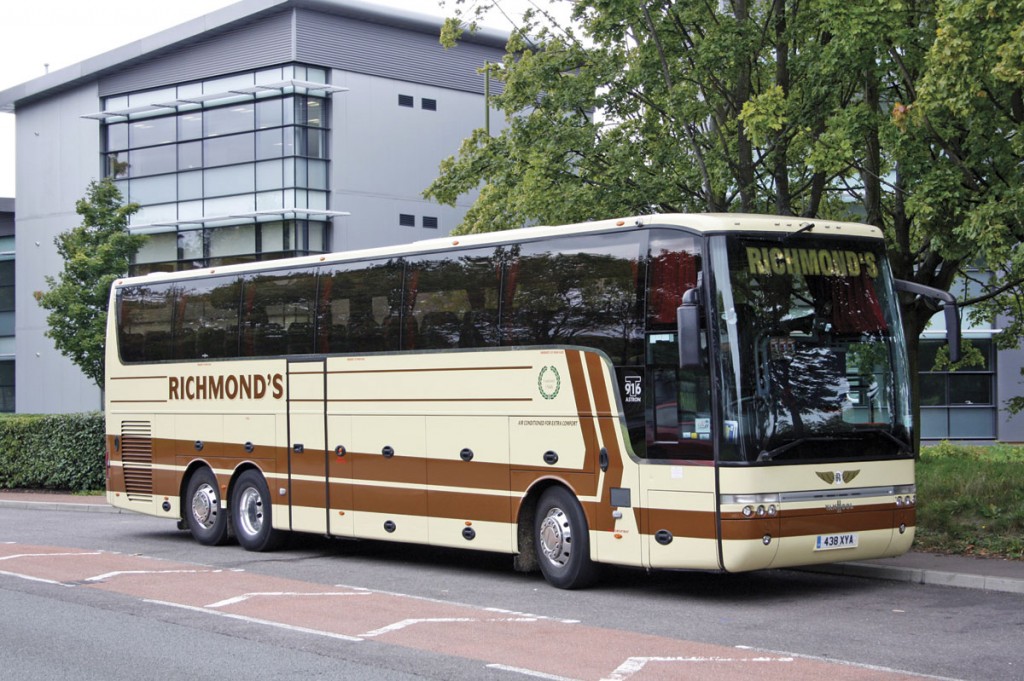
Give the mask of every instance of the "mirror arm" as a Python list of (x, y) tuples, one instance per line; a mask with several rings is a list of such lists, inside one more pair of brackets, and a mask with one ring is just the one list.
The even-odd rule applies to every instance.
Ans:
[(960, 346), (961, 336), (960, 320), (957, 301), (954, 296), (947, 291), (910, 281), (897, 279), (893, 282), (895, 291), (906, 292), (942, 302), (946, 325), (947, 343), (948, 341), (950, 362), (955, 363), (961, 359), (961, 350)]

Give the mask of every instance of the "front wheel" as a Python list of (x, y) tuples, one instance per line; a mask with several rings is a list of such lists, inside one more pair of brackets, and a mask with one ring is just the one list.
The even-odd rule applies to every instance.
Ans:
[(263, 476), (259, 471), (250, 469), (241, 474), (235, 484), (232, 494), (231, 511), (235, 535), (239, 544), (244, 548), (251, 551), (268, 551), (278, 548), (286, 537), (284, 533), (272, 528), (272, 512), (269, 489)]
[(227, 511), (221, 508), (217, 479), (210, 469), (204, 467), (194, 472), (190, 478), (186, 489), (184, 507), (186, 523), (194, 539), (201, 544), (211, 546), (224, 544), (228, 539), (229, 524)]
[(590, 559), (588, 526), (581, 506), (571, 493), (563, 487), (552, 487), (544, 492), (539, 501), (535, 517), (534, 538), (538, 562), (542, 573), (547, 581), (554, 586), (563, 589), (574, 589), (586, 587), (593, 583), (598, 575), (597, 567)]

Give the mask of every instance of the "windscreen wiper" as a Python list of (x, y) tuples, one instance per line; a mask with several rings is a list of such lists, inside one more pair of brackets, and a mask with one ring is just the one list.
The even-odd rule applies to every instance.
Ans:
[(790, 450), (800, 445), (819, 438), (801, 437), (786, 443), (770, 450), (762, 450), (758, 456), (757, 461), (760, 462), (773, 460), (775, 457), (785, 453)]
[(858, 434), (863, 433), (880, 435), (889, 440), (898, 446), (903, 453), (913, 453), (913, 449), (912, 445), (902, 440), (886, 430), (878, 428), (864, 428), (862, 429), (856, 429), (854, 432)]

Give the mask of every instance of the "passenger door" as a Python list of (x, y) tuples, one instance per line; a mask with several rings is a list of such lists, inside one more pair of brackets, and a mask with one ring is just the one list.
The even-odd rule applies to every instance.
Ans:
[(291, 528), (298, 531), (326, 533), (328, 528), (327, 513), (327, 487), (326, 392), (325, 359), (293, 360), (288, 362), (288, 429), (289, 465), (288, 469)]

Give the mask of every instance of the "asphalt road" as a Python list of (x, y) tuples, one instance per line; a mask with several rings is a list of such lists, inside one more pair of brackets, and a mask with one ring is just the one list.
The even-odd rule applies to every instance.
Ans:
[(735, 575), (608, 570), (600, 586), (580, 593), (552, 589), (539, 576), (514, 573), (508, 556), (392, 544), (299, 537), (285, 550), (270, 554), (251, 554), (235, 546), (202, 548), (167, 521), (126, 514), (92, 514), (0, 508), (0, 678), (136, 679), (215, 675), (219, 678), (498, 679), (599, 679), (639, 681), (688, 678), (893, 679), (924, 675), (962, 679), (1019, 679), (1024, 677), (1024, 596), (788, 571)]

